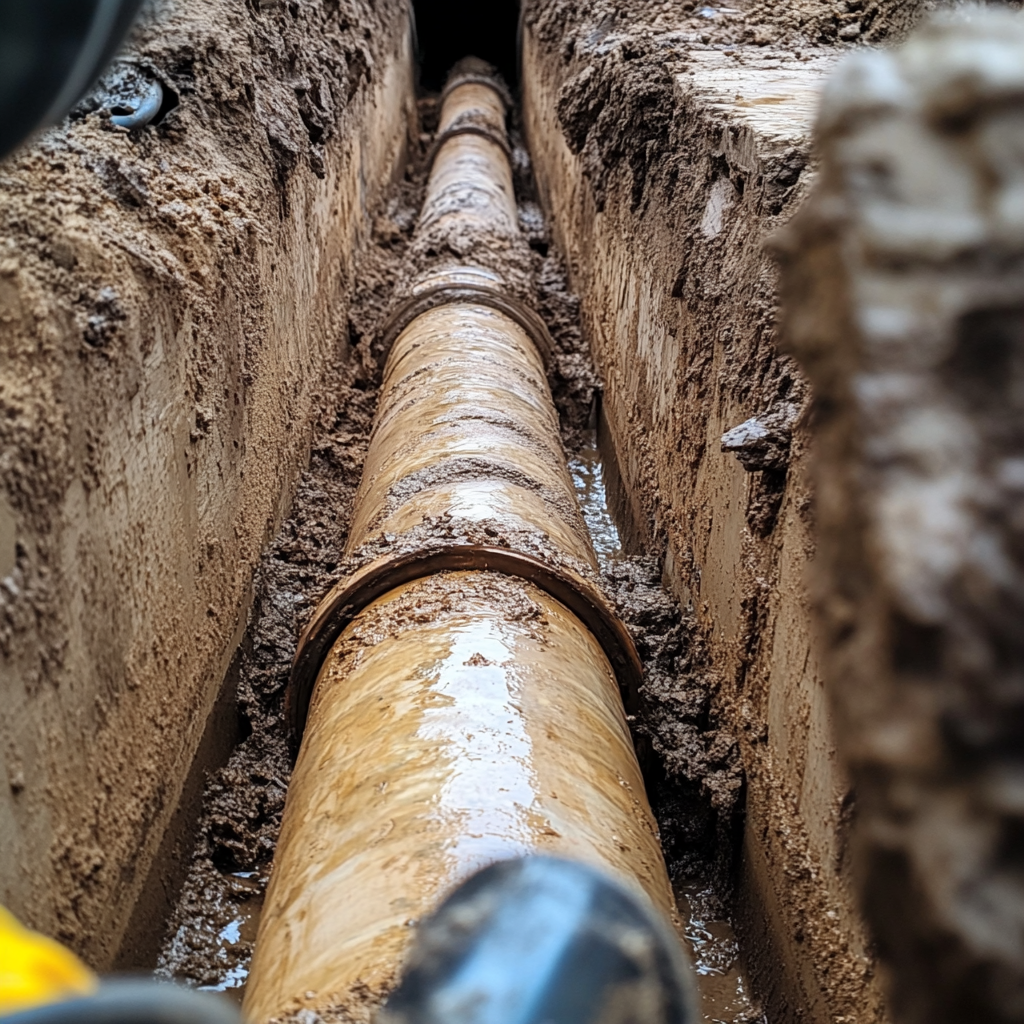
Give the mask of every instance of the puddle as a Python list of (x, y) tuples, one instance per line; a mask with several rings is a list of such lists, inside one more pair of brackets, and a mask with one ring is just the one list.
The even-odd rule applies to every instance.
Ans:
[[(190, 984), (202, 991), (222, 992), (241, 1005), (249, 970), (252, 951), (263, 906), (266, 879), (257, 872), (241, 871), (230, 873), (229, 898), (225, 900), (214, 896), (205, 910), (204, 922), (192, 918), (182, 924), (169, 943), (162, 959), (167, 966), (157, 967), (156, 976)], [(199, 944), (194, 939), (197, 932), (202, 935), (203, 972), (200, 984), (192, 975), (179, 976), (170, 965), (189, 962), (189, 951)]]
[(746, 979), (740, 967), (738, 942), (730, 922), (705, 916), (701, 908), (706, 903), (702, 891), (684, 886), (675, 886), (676, 904), (685, 923), (685, 938), (697, 976), (701, 1015), (699, 1019), (709, 1024), (766, 1024), (766, 1019), (749, 995)]
[[(729, 922), (709, 916), (703, 909), (712, 903), (699, 887), (675, 886), (676, 903), (685, 925), (685, 940), (696, 972), (701, 1011), (699, 1019), (707, 1024), (766, 1024), (766, 1019), (750, 996), (745, 976), (740, 966), (738, 941)], [(569, 465), (579, 502), (602, 570), (624, 555), (620, 535), (607, 504), (604, 467), (596, 442), (596, 434), (590, 434), (583, 448), (569, 457)]]
[(610, 562), (622, 557), (623, 553), (619, 531), (610, 513), (607, 501), (604, 468), (597, 446), (596, 432), (589, 432), (584, 446), (569, 456), (568, 462), (573, 481), (586, 524), (591, 536), (600, 567), (605, 568)]

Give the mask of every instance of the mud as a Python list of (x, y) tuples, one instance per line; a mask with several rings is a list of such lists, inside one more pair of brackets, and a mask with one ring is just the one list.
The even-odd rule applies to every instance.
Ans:
[(702, 886), (710, 913), (719, 918), (726, 915), (731, 902), (736, 852), (736, 830), (743, 775), (737, 743), (711, 707), (713, 693), (702, 657), (699, 633), (661, 584), (662, 564), (653, 556), (631, 556), (607, 563), (602, 572), (603, 583), (635, 640), (645, 669), (639, 711), (631, 725), (641, 746), (641, 737), (649, 741), (656, 755), (657, 774), (646, 781), (660, 829), (664, 851), (674, 883)]
[[(6, 783), (0, 794), (0, 899), (32, 924), (70, 943), (97, 968), (113, 964), (179, 796), (246, 619), (253, 571), (289, 500), (308, 448), (319, 380), (329, 362), (344, 357), (352, 257), (367, 231), (360, 208), (361, 176), (371, 202), (386, 187), (404, 147), (411, 80), (404, 8), (400, 3), (267, 4), (180, 0), (155, 5), (97, 99), (5, 161), (0, 171), (0, 510), (0, 673), (5, 707), (0, 737)], [(165, 103), (149, 127), (128, 131), (110, 120), (146, 82), (162, 82)]]
[[(943, 49), (845, 80), (821, 137), (825, 174), (783, 252), (791, 310), (810, 310), (815, 326), (794, 320), (780, 349), (775, 272), (763, 245), (805, 203), (819, 170), (810, 132), (819, 87), (843, 56), (872, 43), (896, 44), (938, 3), (855, 0), (585, 3), (575, 0), (525, 4), (523, 107), (512, 112), (511, 154), (519, 231), (472, 232), (439, 215), (413, 240), (440, 112), (436, 96), (420, 100), (418, 136), (404, 137), (412, 97), (401, 4), (177, 2), (156, 12), (95, 95), (0, 170), (0, 666), (11, 711), (0, 725), (6, 785), (0, 793), (0, 899), (104, 968), (130, 931), (126, 918), (160, 904), (138, 898), (237, 643), (239, 746), (207, 785), (196, 853), (157, 973), (207, 987), (241, 991), (291, 773), (281, 703), (298, 631), (331, 585), (394, 547), (386, 536), (347, 552), (350, 513), (377, 395), (387, 311), (426, 273), (472, 260), (492, 271), (544, 317), (555, 343), (547, 372), (601, 573), (537, 531), (430, 515), (401, 539), (405, 548), (467, 542), (519, 548), (604, 588), (633, 634), (646, 671), (629, 717), (672, 876), (687, 903), (691, 946), (721, 989), (705, 988), (708, 1019), (770, 1020), (881, 1024), (886, 964), (896, 967), (895, 1007), (900, 1020), (1020, 1019), (1019, 935), (1018, 462), (1019, 293), (1016, 80), (985, 75), (1021, 61), (981, 60), (970, 97), (942, 80)], [(916, 182), (950, 171), (934, 195), (901, 188), (913, 215), (896, 222), (870, 157), (887, 131)], [(128, 132), (112, 122), (158, 82), (164, 99), (150, 126)], [(597, 431), (622, 536), (597, 500)], [(736, 923), (758, 998), (747, 991), (726, 919)], [(863, 926), (852, 888), (858, 871), (882, 960)], [(824, 626), (825, 672), (818, 667), (811, 603)], [(870, 288), (885, 294), (885, 316), (862, 316)], [(1020, 46), (1009, 21), (984, 52)], [(914, 289), (942, 295), (942, 309), (917, 302)], [(961, 210), (980, 195), (1000, 214)], [(812, 433), (825, 456), (811, 476)], [(959, 29), (957, 61), (975, 44)], [(834, 735), (826, 684), (841, 712)], [(383, 191), (400, 158), (405, 180)]]
[[(1022, 694), (1021, 589), (1024, 578), (1020, 508), (1022, 336), (1020, 304), (1024, 242), (1016, 182), (1021, 173), (1024, 25), (1019, 14), (976, 11), (936, 21), (892, 53), (864, 54), (844, 65), (825, 93), (819, 125), (822, 170), (817, 189), (776, 245), (785, 270), (786, 339), (814, 380), (819, 552), (813, 576), (838, 739), (856, 780), (857, 808), (851, 843), (864, 903), (887, 965), (895, 1017), (901, 1021), (1020, 1020), (1024, 1014), (1023, 901), (1020, 873)], [(996, 65), (1008, 68), (1006, 77), (992, 78)]]

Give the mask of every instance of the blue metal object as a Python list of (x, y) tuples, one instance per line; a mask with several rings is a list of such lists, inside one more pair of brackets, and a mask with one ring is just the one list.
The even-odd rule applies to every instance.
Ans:
[(139, 129), (150, 123), (160, 110), (164, 99), (164, 91), (159, 81), (153, 80), (148, 83), (148, 88), (138, 97), (133, 112), (125, 114), (112, 113), (110, 119), (113, 124), (130, 129)]
[(695, 1024), (697, 1019), (691, 973), (677, 936), (644, 897), (589, 866), (545, 856), (504, 861), (480, 871), (452, 894), (430, 918), (421, 923), (405, 975), (382, 1011), (381, 1024)]

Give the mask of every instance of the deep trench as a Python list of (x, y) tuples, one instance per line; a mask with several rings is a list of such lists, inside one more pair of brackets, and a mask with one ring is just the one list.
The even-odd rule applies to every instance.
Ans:
[[(239, 741), (223, 766), (208, 773), (199, 818), (182, 824), (182, 834), (196, 840), (181, 892), (165, 925), (155, 968), (158, 977), (242, 997), (293, 763), (285, 740), (282, 700), (299, 633), (323, 594), (343, 575), (343, 551), (374, 412), (383, 354), (375, 348), (376, 332), (390, 305), (393, 279), (410, 242), (423, 194), (427, 153), (438, 114), (437, 93), (452, 62), (470, 51), (493, 64), (514, 89), (517, 83), (516, 5), (504, 3), (485, 14), (471, 4), (449, 23), (438, 3), (416, 3), (420, 142), (403, 180), (394, 186), (374, 219), (373, 238), (360, 259), (348, 329), (352, 358), (323, 382), (324, 404), (305, 471), (288, 514), (257, 571), (255, 602), (232, 672)], [(607, 491), (621, 486), (613, 451), (602, 427), (601, 384), (581, 335), (578, 305), (539, 202), (516, 110), (511, 117), (514, 177), (521, 228), (532, 250), (539, 311), (550, 329), (558, 353), (548, 374), (578, 497), (598, 555), (605, 589), (633, 636), (652, 687), (688, 671), (693, 660), (687, 616), (661, 584), (661, 558), (639, 551), (625, 539), (641, 535), (621, 514), (631, 503)], [(715, 808), (699, 778), (674, 773), (657, 753), (666, 712), (652, 699), (629, 721), (637, 746), (657, 752), (644, 760), (646, 782), (698, 978), (705, 1020), (740, 1023), (765, 1019), (748, 990), (740, 951), (729, 921), (742, 812), (741, 803)], [(717, 732), (705, 706), (690, 718), (705, 743)]]

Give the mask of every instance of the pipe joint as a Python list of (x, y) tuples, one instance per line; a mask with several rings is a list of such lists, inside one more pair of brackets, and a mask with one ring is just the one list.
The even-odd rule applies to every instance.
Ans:
[(286, 691), (285, 710), (290, 743), (294, 752), (298, 751), (308, 715), (310, 701), (320, 670), (336, 641), (362, 610), (393, 589), (415, 580), (444, 572), (475, 570), (499, 573), (529, 581), (572, 611), (596, 638), (614, 670), (625, 709), (630, 713), (636, 712), (644, 672), (632, 638), (598, 586), (579, 572), (513, 549), (475, 544), (441, 545), (376, 559), (336, 585), (322, 601), (301, 636)]
[(416, 320), (426, 312), (448, 304), (470, 303), (491, 308), (510, 318), (526, 332), (546, 367), (550, 365), (554, 344), (545, 323), (529, 305), (493, 284), (457, 281), (434, 283), (411, 294), (392, 309), (380, 330), (377, 345), (385, 361), (397, 338)]

